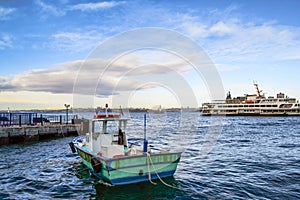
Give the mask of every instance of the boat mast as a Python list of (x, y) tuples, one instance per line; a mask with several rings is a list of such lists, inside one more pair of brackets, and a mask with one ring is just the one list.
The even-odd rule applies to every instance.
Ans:
[(147, 142), (146, 135), (146, 112), (144, 115), (144, 141), (143, 152), (147, 152), (148, 140)]

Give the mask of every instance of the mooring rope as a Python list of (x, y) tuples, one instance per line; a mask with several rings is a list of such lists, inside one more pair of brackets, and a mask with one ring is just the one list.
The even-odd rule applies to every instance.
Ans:
[[(147, 157), (149, 160), (154, 170), (154, 171), (156, 174), (158, 178), (165, 186), (180, 190), (181, 190), (181, 189), (172, 185), (170, 185), (163, 181), (159, 175), (152, 161), (152, 159), (149, 153), (147, 151)], [(148, 165), (148, 174), (150, 174), (151, 174), (149, 167), (149, 163), (147, 161)], [(151, 179), (148, 180), (152, 183)], [(150, 179), (152, 177), (149, 175)]]
[(147, 154), (147, 158), (146, 162), (147, 160), (148, 174), (148, 178), (151, 184), (155, 185), (158, 183), (156, 183), (151, 180), (151, 176), (150, 165), (150, 159), (148, 159), (148, 152)]

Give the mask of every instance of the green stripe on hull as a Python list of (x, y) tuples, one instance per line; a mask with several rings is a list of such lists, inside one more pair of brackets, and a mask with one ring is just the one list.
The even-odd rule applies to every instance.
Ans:
[[(146, 165), (143, 166), (127, 168), (125, 169), (127, 170), (117, 170), (109, 171), (108, 174), (110, 175), (106, 176), (103, 173), (103, 176), (107, 179), (117, 179), (129, 177), (136, 176), (148, 175), (149, 171), (148, 170), (148, 166)], [(151, 164), (149, 165), (150, 171), (150, 173), (154, 175), (154, 174), (159, 173), (170, 171), (176, 171), (177, 165), (179, 163), (175, 162), (177, 163), (163, 164), (156, 164), (154, 165), (156, 170), (154, 170), (152, 165)]]
[[(176, 170), (178, 163), (180, 159), (181, 153), (171, 153), (153, 154), (149, 156), (145, 155), (126, 157), (115, 159), (104, 158), (88, 152), (84, 149), (77, 148), (78, 153), (82, 159), (84, 164), (95, 173), (92, 166), (91, 161), (93, 157), (97, 159), (101, 164), (102, 168), (100, 172), (95, 174), (97, 177), (102, 178), (106, 181), (115, 184), (113, 180), (124, 180), (132, 182), (136, 182), (148, 180), (147, 179), (150, 168), (151, 178), (153, 179), (157, 178), (156, 173), (162, 174), (165, 177), (173, 175)], [(151, 162), (149, 161), (151, 157)]]
[[(149, 181), (149, 179), (148, 175), (141, 175), (137, 176), (134, 176), (122, 178), (106, 180), (108, 182), (114, 185), (121, 185), (135, 183), (145, 181)], [(159, 172), (159, 177), (162, 178), (173, 176), (173, 174), (176, 172), (174, 171), (168, 171), (160, 173)], [(151, 176), (151, 180), (158, 179), (158, 176), (156, 174), (152, 174)]]
[[(142, 156), (130, 157), (123, 159), (115, 160), (111, 162), (109, 162), (109, 167), (113, 169), (119, 169), (126, 168), (134, 166), (141, 165), (142, 166), (147, 164), (148, 157), (145, 155)], [(177, 154), (153, 154), (152, 156), (151, 154), (151, 159), (154, 164), (157, 163), (170, 163), (175, 161), (179, 159), (181, 155)]]
[(89, 169), (93, 170), (92, 166), (90, 162), (86, 162), (88, 161), (82, 159), (84, 165), (86, 165)]

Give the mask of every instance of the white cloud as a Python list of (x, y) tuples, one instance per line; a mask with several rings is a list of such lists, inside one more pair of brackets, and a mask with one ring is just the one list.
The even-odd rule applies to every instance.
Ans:
[[(273, 21), (269, 22), (259, 23), (244, 20), (238, 13), (238, 17), (234, 14), (239, 12), (239, 7), (235, 5), (231, 5), (224, 10), (186, 10), (175, 13), (174, 12), (158, 5), (153, 5), (149, 3), (143, 4), (127, 2), (124, 8), (125, 15), (118, 15), (112, 12), (111, 16), (118, 16), (107, 20), (101, 27), (97, 26), (82, 27), (80, 30), (68, 31), (61, 31), (56, 33), (51, 36), (51, 40), (48, 44), (50, 48), (73, 53), (91, 51), (106, 38), (114, 33), (121, 33), (135, 27), (148, 26), (152, 24), (159, 27), (169, 28), (189, 36), (205, 49), (209, 55), (218, 62), (229, 61), (247, 61), (257, 59), (294, 59), (299, 57), (300, 48), (299, 41), (300, 36), (298, 27), (288, 26), (280, 26)], [(105, 1), (96, 3), (76, 4), (64, 9), (64, 11), (71, 10), (90, 11), (109, 8), (126, 3), (123, 1)], [(62, 12), (54, 8), (46, 6), (52, 13), (58, 15)], [(45, 4), (40, 1), (43, 6)]]
[(244, 61), (274, 61), (285, 60), (289, 58), (294, 58), (299, 55), (300, 49), (300, 28), (296, 27), (286, 26), (273, 25), (257, 24), (244, 24), (239, 22), (232, 25), (233, 28), (231, 29), (229, 37), (219, 39), (211, 40), (207, 40), (205, 45), (211, 56), (215, 58), (220, 61), (226, 62), (231, 61), (237, 62)]
[(9, 15), (17, 10), (14, 8), (6, 8), (0, 7), (0, 21), (3, 20), (4, 20), (8, 19)]
[(208, 31), (207, 26), (208, 25), (197, 22), (185, 22), (185, 21), (180, 25), (180, 29), (184, 30), (184, 33), (186, 33), (193, 38), (203, 38), (207, 37), (209, 32)]
[(65, 11), (63, 9), (59, 9), (58, 7), (48, 4), (47, 4), (41, 0), (36, 0), (36, 4), (40, 7), (40, 12), (44, 14), (43, 15), (42, 18), (46, 18), (49, 16), (47, 15), (52, 15), (58, 17), (65, 15)]
[(232, 64), (242, 62), (246, 62), (261, 61), (270, 62), (286, 60), (290, 59), (293, 60), (299, 59), (300, 51), (300, 28), (296, 26), (281, 25), (274, 21), (262, 21), (258, 22), (245, 19), (239, 11), (239, 7), (235, 5), (232, 5), (223, 11), (217, 9), (206, 11), (208, 10), (192, 10), (189, 12), (180, 12), (172, 16), (172, 20), (167, 20), (171, 15), (168, 11), (164, 12), (164, 18), (160, 21), (165, 22), (164, 26), (172, 28), (190, 37), (198, 43), (210, 56), (214, 60), (223, 66), (221, 70), (226, 70), (225, 67), (228, 66), (228, 63)]
[[(288, 26), (280, 25), (273, 21), (269, 22), (259, 23), (252, 22), (250, 21), (246, 22), (241, 19), (235, 18), (229, 18), (230, 15), (227, 13), (223, 20), (221, 13), (217, 14), (219, 11), (214, 10), (211, 20), (204, 20), (207, 18), (195, 18), (192, 14), (185, 13), (181, 22), (180, 19), (176, 20), (178, 31), (189, 36), (198, 42), (206, 52), (210, 55), (212, 59), (226, 67), (228, 63), (248, 62), (267, 61), (265, 62), (299, 59), (300, 51), (300, 28), (295, 26)], [(226, 70), (223, 66), (221, 70)]]
[[(41, 18), (48, 18), (49, 16), (53, 16), (60, 17), (65, 15), (70, 11), (84, 11), (82, 12), (90, 11), (94, 11), (107, 9), (115, 7), (125, 3), (125, 1), (107, 1), (94, 3), (74, 4), (76, 5), (67, 6), (66, 4), (70, 2), (64, 0), (60, 2), (66, 5), (62, 6), (58, 6), (46, 3), (45, 1), (41, 0), (36, 0), (35, 3), (39, 6), (41, 15)], [(1, 11), (5, 14), (10, 11), (11, 12), (14, 10), (7, 10), (6, 8), (5, 12), (1, 10), (1, 6), (0, 8), (0, 21), (1, 19)]]
[(210, 28), (210, 32), (214, 33), (221, 36), (232, 33), (235, 30), (231, 29), (233, 28), (229, 26), (224, 23), (224, 22), (221, 21), (215, 24)]
[(93, 11), (106, 9), (110, 8), (115, 7), (117, 6), (125, 3), (125, 1), (105, 1), (103, 2), (92, 3), (78, 4), (74, 5), (69, 7), (69, 10), (73, 10), (88, 11)]
[(12, 48), (13, 46), (12, 42), (13, 40), (13, 39), (11, 35), (7, 34), (1, 34), (0, 32), (0, 51), (1, 49)]
[(62, 51), (75, 52), (91, 51), (93, 49), (103, 40), (102, 35), (101, 33), (95, 30), (91, 31), (81, 32), (61, 32), (54, 34), (51, 36), (51, 40), (48, 44), (51, 48)]

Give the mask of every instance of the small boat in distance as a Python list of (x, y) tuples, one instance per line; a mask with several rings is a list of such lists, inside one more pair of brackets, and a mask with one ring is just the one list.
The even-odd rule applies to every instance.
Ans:
[(150, 113), (157, 114), (165, 114), (165, 109), (163, 109), (161, 105), (156, 105), (158, 106), (151, 107), (153, 108), (149, 110)]
[(126, 129), (127, 123), (129, 119), (121, 117), (119, 114), (108, 113), (104, 114), (96, 114), (93, 119), (89, 121), (90, 131), (86, 136), (79, 136), (73, 139), (73, 141), (69, 144), (74, 154), (76, 151), (82, 159), (83, 162), (94, 175), (100, 179), (113, 185), (121, 185), (135, 183), (145, 181), (150, 181), (154, 179), (172, 176), (176, 170), (181, 157), (182, 152), (172, 152), (148, 147), (148, 142), (146, 139), (146, 116), (145, 114), (144, 131), (144, 146), (140, 146), (129, 144), (127, 138)]
[(256, 88), (257, 94), (249, 95), (244, 95), (246, 96), (232, 98), (229, 91), (227, 95), (226, 100), (216, 100), (211, 103), (202, 103), (202, 115), (205, 116), (219, 115), (238, 116), (300, 116), (300, 106), (299, 101), (294, 98), (289, 98), (283, 93), (278, 93), (276, 97), (270, 96), (267, 98), (263, 95), (261, 90), (258, 89), (258, 84), (254, 84), (255, 88)]

